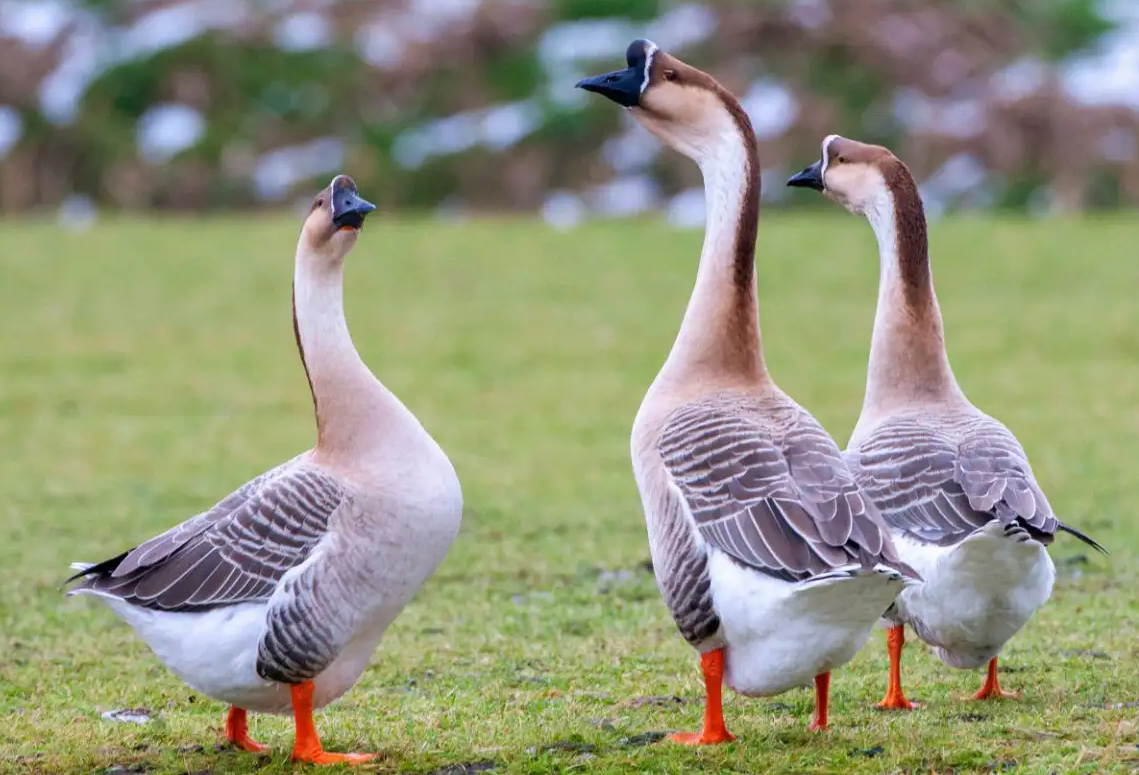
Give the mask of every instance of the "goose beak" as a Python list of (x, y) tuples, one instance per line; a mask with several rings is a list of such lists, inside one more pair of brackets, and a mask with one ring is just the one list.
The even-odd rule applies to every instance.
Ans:
[(800, 187), (809, 188), (820, 192), (824, 190), (824, 184), (821, 172), (821, 160), (802, 170), (789, 178), (786, 185), (790, 187)]
[(362, 227), (365, 216), (375, 210), (376, 206), (360, 197), (355, 185), (347, 176), (340, 176), (333, 183), (331, 210), (333, 224), (340, 230), (358, 230)]
[(625, 69), (583, 79), (577, 83), (575, 87), (599, 94), (626, 108), (636, 107), (639, 103), (643, 79), (643, 75), (638, 68), (630, 67)]

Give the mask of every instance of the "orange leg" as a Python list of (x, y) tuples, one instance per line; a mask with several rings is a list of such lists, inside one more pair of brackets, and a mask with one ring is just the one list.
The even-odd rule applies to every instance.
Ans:
[(905, 639), (904, 634), (904, 625), (899, 625), (888, 629), (887, 634), (887, 641), (889, 660), (889, 671), (888, 688), (885, 698), (876, 706), (880, 709), (887, 710), (912, 710), (921, 706), (920, 704), (911, 702), (904, 697), (901, 682), (901, 657)]
[(672, 741), (686, 745), (703, 745), (729, 742), (735, 739), (726, 729), (722, 711), (722, 684), (724, 664), (724, 656), (723, 649), (719, 649), (701, 655), (701, 665), (705, 680), (706, 700), (703, 733), (676, 733), (669, 736)]
[(239, 749), (255, 753), (265, 751), (265, 747), (254, 740), (249, 736), (246, 709), (234, 706), (230, 706), (226, 719), (225, 730), (227, 741)]
[(1015, 692), (1006, 692), (1001, 689), (998, 678), (997, 659), (995, 656), (988, 664), (987, 676), (982, 688), (973, 696), (973, 700), (999, 699), (1019, 699), (1019, 694)]
[(830, 671), (815, 676), (816, 700), (815, 716), (807, 729), (810, 731), (825, 731), (828, 726), (828, 715)]
[(313, 708), (312, 699), (314, 687), (310, 680), (291, 687), (296, 730), (295, 743), (291, 761), (318, 764), (361, 764), (374, 758), (374, 754), (345, 754), (325, 752), (318, 737), (313, 719)]

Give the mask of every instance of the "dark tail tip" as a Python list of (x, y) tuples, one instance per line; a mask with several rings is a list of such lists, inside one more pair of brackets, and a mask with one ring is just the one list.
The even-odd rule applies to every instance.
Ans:
[(1058, 530), (1065, 532), (1077, 538), (1095, 549), (1105, 555), (1109, 555), (1109, 551), (1093, 539), (1079, 530), (1068, 525), (1058, 520), (1057, 525)]

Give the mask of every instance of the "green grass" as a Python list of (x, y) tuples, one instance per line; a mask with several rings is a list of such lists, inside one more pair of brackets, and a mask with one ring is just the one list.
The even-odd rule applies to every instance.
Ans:
[[(392, 628), (359, 685), (317, 718), (328, 749), (383, 751), (372, 771), (424, 773), (460, 763), (493, 760), (499, 773), (746, 772), (1116, 772), (1137, 768), (1139, 520), (1131, 512), (1137, 444), (1139, 221), (1122, 219), (1054, 222), (948, 221), (934, 227), (935, 268), (955, 371), (974, 402), (1001, 418), (1020, 436), (1057, 511), (1114, 551), (1104, 560), (1064, 537), (1053, 547), (1060, 575), (1052, 600), (1004, 652), (1005, 687), (1024, 691), (1022, 703), (969, 704), (981, 675), (947, 669), (916, 644), (906, 650), (907, 686), (927, 707), (907, 716), (873, 711), (885, 685), (885, 650), (880, 632), (853, 663), (834, 674), (830, 733), (816, 737), (805, 730), (814, 699), (808, 688), (763, 701), (728, 696), (725, 711), (737, 743), (704, 751), (626, 740), (645, 733), (697, 726), (703, 709), (696, 658), (676, 632), (647, 571), (645, 529), (626, 451), (632, 417), (675, 334), (695, 273), (701, 235), (649, 223), (607, 223), (560, 235), (534, 223), (501, 221), (449, 225), (376, 219), (348, 261), (348, 318), (363, 357), (447, 449), (463, 481), (468, 510), (460, 537), (440, 570)], [(270, 758), (216, 749), (224, 707), (184, 688), (104, 606), (58, 593), (69, 560), (101, 560), (204, 509), (249, 478), (312, 444), (311, 404), (290, 331), (289, 293), (295, 221), (243, 220), (107, 222), (84, 234), (62, 233), (50, 223), (0, 225), (0, 772), (94, 773), (118, 766), (160, 773), (290, 772), (291, 719), (254, 715), (252, 733), (274, 749)], [(778, 381), (844, 443), (860, 406), (878, 267), (867, 224), (835, 211), (829, 218), (765, 218), (759, 251), (762, 318), (769, 364)], [(101, 710), (146, 707), (157, 719), (146, 727), (102, 720)]]

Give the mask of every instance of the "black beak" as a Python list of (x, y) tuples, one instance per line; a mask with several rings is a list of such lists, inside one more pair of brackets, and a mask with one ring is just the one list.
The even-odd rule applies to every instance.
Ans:
[(824, 184), (821, 172), (822, 168), (822, 164), (820, 160), (789, 178), (786, 185), (790, 187), (799, 187), (810, 188), (820, 192), (824, 190)]
[(644, 78), (642, 68), (630, 67), (622, 70), (583, 79), (576, 84), (578, 88), (597, 93), (627, 108), (637, 107), (641, 96), (641, 88)]
[(333, 223), (338, 229), (360, 229), (367, 214), (375, 210), (376, 206), (360, 197), (354, 181), (349, 177), (342, 175), (333, 180), (331, 187), (332, 191), (331, 212)]

